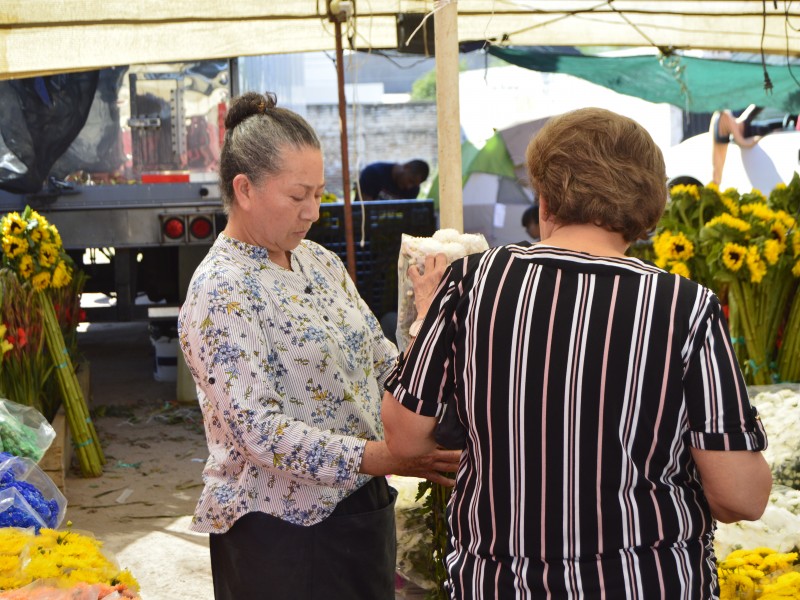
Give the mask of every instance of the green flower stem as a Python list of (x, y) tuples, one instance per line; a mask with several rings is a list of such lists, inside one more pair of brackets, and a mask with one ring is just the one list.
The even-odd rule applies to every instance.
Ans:
[(784, 327), (783, 342), (778, 354), (778, 371), (783, 381), (794, 382), (800, 381), (800, 293), (795, 293), (791, 306), (787, 320)]
[(763, 315), (762, 302), (756, 301), (756, 296), (763, 296), (763, 290), (754, 290), (755, 286), (748, 283), (743, 283), (734, 279), (731, 284), (731, 292), (736, 298), (735, 306), (739, 311), (737, 318), (741, 322), (744, 335), (746, 348), (750, 369), (745, 371), (745, 375), (749, 375), (750, 383), (757, 385), (766, 385), (772, 383), (772, 379), (766, 353), (765, 326)]
[(87, 409), (69, 354), (66, 349), (63, 336), (50, 298), (44, 293), (38, 293), (42, 310), (47, 346), (56, 372), (63, 399), (67, 418), (73, 438), (73, 444), (78, 457), (82, 475), (86, 477), (97, 477), (102, 475), (102, 466), (105, 462), (96, 431)]

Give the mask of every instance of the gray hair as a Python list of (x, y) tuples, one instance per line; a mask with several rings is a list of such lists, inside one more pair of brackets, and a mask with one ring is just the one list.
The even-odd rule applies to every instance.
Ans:
[(280, 173), (283, 168), (283, 153), (285, 149), (322, 148), (319, 139), (314, 130), (305, 119), (293, 111), (277, 107), (276, 94), (249, 92), (233, 99), (225, 119), (226, 132), (220, 155), (219, 177), (224, 211), (228, 213), (234, 200), (233, 179), (239, 174), (244, 174), (257, 185), (263, 177)]

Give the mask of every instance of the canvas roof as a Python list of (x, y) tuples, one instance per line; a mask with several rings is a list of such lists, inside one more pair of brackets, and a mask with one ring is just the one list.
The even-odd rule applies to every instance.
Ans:
[[(327, 0), (240, 0), (231, 3), (212, 0), (3, 0), (0, 12), (0, 78), (22, 77), (137, 63), (179, 61), (309, 51), (330, 50), (335, 47), (334, 28), (326, 16)], [(487, 40), (518, 45), (603, 45), (719, 49), (800, 55), (800, 38), (790, 26), (800, 18), (800, 5), (749, 0), (704, 1), (700, 0), (458, 0), (458, 37), (462, 42)], [(434, 10), (434, 0), (353, 0), (355, 15), (344, 28), (351, 47), (365, 48), (397, 48), (396, 14)], [(442, 0), (437, 5), (456, 1)]]

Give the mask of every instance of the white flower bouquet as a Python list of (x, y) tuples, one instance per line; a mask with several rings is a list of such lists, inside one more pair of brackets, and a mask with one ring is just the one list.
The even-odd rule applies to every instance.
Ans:
[(755, 521), (742, 521), (726, 524), (718, 523), (715, 535), (714, 549), (718, 559), (726, 557), (734, 550), (767, 547), (779, 552), (790, 552), (800, 547), (800, 491), (781, 485), (776, 485), (771, 492), (768, 504), (762, 517)]
[(770, 386), (767, 390), (759, 392), (752, 400), (752, 404), (757, 408), (768, 437), (768, 446), (763, 456), (772, 469), (774, 484), (781, 484), (800, 490), (800, 439), (795, 428), (786, 424), (800, 424), (800, 387), (775, 389), (777, 386)]
[(426, 256), (442, 253), (446, 255), (448, 264), (458, 259), (468, 255), (485, 251), (489, 246), (482, 234), (461, 234), (453, 229), (442, 229), (435, 232), (432, 237), (416, 237), (405, 234), (402, 235), (398, 264), (398, 306), (397, 337), (398, 347), (402, 351), (407, 347), (410, 340), (409, 328), (416, 319), (417, 315), (411, 282), (407, 275), (408, 268), (416, 264), (422, 273)]

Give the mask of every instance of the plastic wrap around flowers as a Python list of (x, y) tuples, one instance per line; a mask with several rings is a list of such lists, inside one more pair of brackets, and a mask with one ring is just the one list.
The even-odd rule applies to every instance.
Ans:
[(7, 453), (0, 453), (0, 527), (34, 528), (37, 533), (42, 527), (57, 528), (65, 516), (67, 501), (49, 477), (31, 459), (13, 456)]

